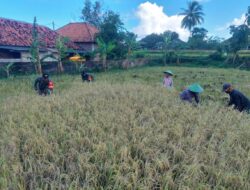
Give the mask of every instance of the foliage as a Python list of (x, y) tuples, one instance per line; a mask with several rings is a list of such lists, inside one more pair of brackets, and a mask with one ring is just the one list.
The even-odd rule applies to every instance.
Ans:
[(217, 50), (225, 52), (228, 50), (224, 49), (223, 43), (224, 39), (222, 38), (217, 37), (215, 36), (211, 36), (210, 38), (209, 36), (206, 42), (207, 43), (206, 45), (206, 49), (209, 50)]
[[(161, 85), (160, 81), (165, 67), (149, 67), (125, 71), (119, 71), (97, 74), (97, 81), (91, 85), (82, 83), (80, 77), (64, 75), (52, 78), (56, 85), (55, 92), (51, 97), (42, 97), (35, 95), (31, 88), (32, 82), (35, 76), (5, 80), (0, 80), (0, 102), (1, 106), (0, 117), (1, 132), (0, 137), (0, 180), (0, 189), (199, 189), (249, 189), (249, 142), (250, 134), (249, 125), (250, 119), (248, 115), (239, 113), (225, 107), (227, 96), (221, 93), (221, 84), (225, 81), (234, 81), (234, 85), (250, 97), (249, 78), (249, 72), (236, 70), (183, 68), (179, 67), (169, 67), (177, 74), (174, 80), (178, 92), (168, 92)], [(198, 80), (205, 89), (201, 97), (202, 103), (197, 107), (181, 103), (178, 98), (178, 93), (183, 87)]]
[(187, 9), (183, 9), (184, 12), (180, 13), (180, 15), (184, 15), (184, 17), (181, 24), (183, 28), (187, 28), (190, 32), (191, 31), (193, 27), (204, 22), (204, 18), (203, 17), (204, 15), (202, 6), (196, 1), (189, 1), (188, 3), (188, 7)]
[(68, 55), (68, 49), (66, 44), (68, 43), (69, 39), (64, 37), (58, 36), (58, 38), (56, 40), (56, 47), (58, 54), (58, 70), (60, 73), (64, 71), (63, 65), (62, 63), (63, 59), (67, 57)]
[(30, 49), (31, 58), (30, 58), (32, 63), (35, 65), (36, 71), (39, 75), (40, 74), (42, 73), (42, 69), (40, 59), (39, 51), (39, 47), (41, 43), (39, 39), (39, 36), (37, 28), (37, 21), (35, 16), (34, 19), (32, 30), (32, 41)]
[(232, 35), (231, 40), (230, 38), (230, 43), (232, 52), (236, 52), (240, 50), (241, 49), (246, 48), (247, 44), (248, 46), (248, 41), (249, 29), (247, 25), (243, 24), (244, 25), (236, 26), (230, 26), (230, 32)]
[(97, 36), (97, 38), (102, 39), (102, 41), (106, 44), (112, 43), (116, 46), (107, 54), (107, 58), (111, 59), (120, 58), (125, 58), (128, 52), (128, 47), (126, 43), (126, 38), (130, 37), (126, 34), (128, 34), (123, 26), (124, 25), (120, 18), (120, 15), (112, 11), (106, 11), (104, 15), (103, 14), (103, 19), (100, 25), (100, 30)]
[(160, 43), (162, 44), (164, 41), (163, 37), (161, 35), (157, 34), (153, 34), (155, 33), (148, 35), (142, 39), (139, 41), (141, 42), (139, 42), (142, 49), (161, 49), (162, 47), (162, 45), (159, 46), (159, 42)]
[(6, 77), (9, 78), (10, 76), (10, 72), (12, 68), (15, 63), (11, 62), (1, 67), (2, 70), (6, 73)]
[(249, 27), (250, 25), (250, 6), (248, 6), (248, 9), (246, 15), (246, 22)]
[(206, 43), (207, 33), (208, 31), (204, 28), (199, 28), (195, 27), (195, 29), (194, 27), (191, 33), (191, 36), (188, 41), (188, 44), (191, 49), (207, 49), (207, 41)]
[(244, 25), (236, 26), (230, 26), (230, 32), (232, 35), (232, 36), (229, 40), (230, 50), (233, 54), (234, 52), (233, 64), (234, 64), (236, 59), (238, 56), (237, 52), (242, 49), (247, 49), (248, 45), (248, 39), (249, 33), (250, 35), (249, 29), (247, 25), (243, 24)]
[(124, 25), (120, 18), (120, 15), (112, 11), (107, 11), (103, 16), (103, 20), (100, 26), (100, 31), (97, 37), (101, 37), (104, 41), (106, 43), (112, 41), (121, 41), (122, 39), (123, 29), (124, 31), (123, 25)]
[(99, 37), (98, 39), (97, 37), (97, 43), (98, 47), (97, 51), (100, 55), (102, 59), (102, 63), (103, 67), (105, 70), (105, 72), (108, 68), (107, 61), (107, 55), (112, 52), (112, 50), (116, 47), (114, 43), (112, 42), (110, 42), (106, 43), (103, 39)]
[(82, 15), (81, 17), (84, 21), (89, 23), (93, 25), (98, 28), (100, 27), (100, 25), (102, 18), (101, 3), (99, 1), (95, 1), (94, 6), (91, 1), (92, 0), (85, 0), (84, 7), (82, 10)]
[(137, 49), (138, 45), (136, 40), (137, 36), (134, 33), (130, 32), (125, 32), (124, 35), (124, 44), (127, 50), (127, 58), (130, 58), (132, 53), (133, 53), (133, 50)]

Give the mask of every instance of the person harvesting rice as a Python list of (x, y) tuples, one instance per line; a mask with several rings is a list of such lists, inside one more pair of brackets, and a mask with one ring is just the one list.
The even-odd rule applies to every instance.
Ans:
[(203, 92), (204, 91), (202, 87), (198, 84), (193, 84), (191, 85), (180, 94), (180, 99), (187, 102), (192, 103), (194, 98), (195, 101), (198, 105), (200, 101), (199, 94)]
[(222, 91), (230, 95), (230, 100), (228, 104), (228, 106), (233, 106), (234, 108), (235, 109), (241, 112), (245, 111), (249, 113), (250, 113), (250, 100), (243, 94), (239, 91), (234, 89), (232, 85), (229, 83), (225, 83), (222, 88)]

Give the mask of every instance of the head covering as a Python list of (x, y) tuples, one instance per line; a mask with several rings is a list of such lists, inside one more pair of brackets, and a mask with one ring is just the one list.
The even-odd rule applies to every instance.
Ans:
[(230, 83), (224, 83), (223, 86), (222, 91), (225, 92), (228, 88), (232, 86)]
[(42, 77), (43, 75), (43, 78), (49, 78), (49, 74), (47, 73), (43, 73)]
[(173, 76), (173, 72), (170, 70), (164, 71), (165, 74), (169, 74), (169, 75)]
[(193, 84), (189, 86), (188, 89), (190, 91), (196, 93), (200, 93), (204, 91), (204, 89), (198, 84)]

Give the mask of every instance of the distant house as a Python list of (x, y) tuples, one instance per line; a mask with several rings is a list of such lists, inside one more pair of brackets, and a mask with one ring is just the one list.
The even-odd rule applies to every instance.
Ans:
[(97, 46), (95, 38), (97, 33), (98, 33), (98, 29), (95, 27), (89, 24), (79, 22), (81, 23), (70, 23), (58, 29), (57, 32), (62, 36), (67, 37), (73, 42), (83, 51), (93, 51), (95, 50)]

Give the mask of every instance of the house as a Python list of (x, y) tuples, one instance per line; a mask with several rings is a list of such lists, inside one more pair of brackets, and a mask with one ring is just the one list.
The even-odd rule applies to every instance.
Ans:
[(62, 36), (67, 37), (74, 43), (78, 46), (80, 50), (87, 52), (93, 51), (95, 50), (97, 46), (95, 38), (97, 33), (98, 33), (98, 29), (95, 27), (89, 24), (82, 22), (78, 22), (80, 23), (70, 23), (58, 29), (57, 32)]
[[(37, 25), (37, 29), (40, 43), (39, 52), (39, 56), (41, 60), (43, 69), (48, 70), (54, 71), (56, 69), (58, 53), (56, 49), (56, 40), (60, 35), (64, 36), (69, 37), (69, 42), (67, 43), (69, 56), (68, 57), (72, 56), (76, 54), (83, 54), (90, 51), (94, 50), (96, 48), (95, 37), (97, 30), (95, 27), (88, 25), (84, 23), (71, 23), (59, 29), (58, 32), (51, 29), (45, 26)], [(30, 49), (32, 42), (32, 35), (33, 25), (34, 24), (0, 17), (0, 71), (1, 67), (9, 63), (15, 63), (15, 71), (24, 72), (34, 72), (34, 66), (31, 62), (31, 58)], [(67, 64), (67, 67), (70, 67), (70, 64)]]
[[(32, 43), (32, 32), (33, 24), (28, 23), (4, 18), (0, 18), (0, 63), (12, 62), (25, 63), (30, 62), (30, 47)], [(39, 39), (42, 43), (42, 46), (40, 48), (40, 58), (44, 57), (49, 54), (57, 54), (55, 47), (56, 40), (58, 36), (56, 32), (52, 30), (47, 27), (37, 25)], [(42, 61), (47, 62), (55, 61), (53, 58), (48, 57)]]

